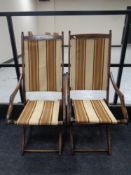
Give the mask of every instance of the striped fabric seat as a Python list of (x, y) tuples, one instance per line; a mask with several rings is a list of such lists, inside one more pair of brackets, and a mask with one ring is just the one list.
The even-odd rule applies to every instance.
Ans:
[(96, 124), (100, 123), (107, 124), (116, 124), (117, 122), (116, 118), (114, 116), (106, 104), (104, 100), (73, 100), (73, 104), (75, 116), (75, 121), (76, 123), (87, 124)]
[(28, 101), (25, 107), (17, 121), (16, 124), (21, 125), (58, 125), (59, 109), (60, 105), (60, 101), (58, 100), (56, 101)]
[(85, 34), (81, 35), (72, 35), (70, 39), (70, 65), (71, 63), (70, 72), (70, 85), (72, 90), (106, 90), (108, 85), (108, 69), (110, 53), (109, 44), (110, 46), (110, 40), (109, 35)]

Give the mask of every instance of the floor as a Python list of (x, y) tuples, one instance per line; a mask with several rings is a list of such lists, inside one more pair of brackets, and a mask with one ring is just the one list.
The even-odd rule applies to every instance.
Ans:
[[(112, 155), (108, 155), (107, 153), (85, 153), (87, 154), (79, 153), (72, 155), (70, 153), (69, 134), (64, 128), (64, 148), (63, 153), (60, 157), (58, 154), (46, 153), (27, 153), (23, 156), (21, 156), (20, 149), (20, 128), (12, 125), (8, 125), (1, 124), (0, 129), (0, 143), (1, 141), (0, 148), (0, 175), (8, 175), (6, 174), (13, 175), (43, 175), (41, 174), (48, 175), (62, 175), (60, 174), (67, 175), (94, 175), (92, 174), (99, 175), (130, 175), (131, 173), (131, 123), (127, 126), (112, 126)], [(75, 137), (76, 144), (81, 143), (81, 146), (103, 146), (104, 141), (104, 128), (90, 127), (84, 128), (74, 128)], [(41, 130), (34, 128), (34, 133), (33, 131), (31, 143), (35, 143), (35, 146), (39, 146), (44, 144), (44, 146), (50, 146), (48, 145), (54, 146), (53, 141), (55, 142), (54, 136), (55, 130), (49, 130), (49, 128), (41, 128)], [(48, 131), (48, 138), (46, 134)]]

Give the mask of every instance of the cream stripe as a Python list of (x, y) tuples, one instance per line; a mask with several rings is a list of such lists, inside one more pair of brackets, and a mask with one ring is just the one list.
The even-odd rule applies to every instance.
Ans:
[(73, 99), (73, 104), (74, 110), (76, 121), (80, 122), (79, 121), (79, 118), (77, 114), (78, 114), (78, 110), (76, 102), (78, 101), (74, 100)]
[(27, 40), (25, 41), (24, 42), (24, 52), (25, 56), (24, 54), (25, 69), (25, 87), (26, 91), (29, 91), (29, 63), (28, 50), (28, 44)]
[(62, 77), (62, 69), (61, 65), (62, 61), (62, 41), (60, 40), (56, 40), (56, 89), (57, 91), (61, 91)]
[(93, 73), (93, 68), (94, 54), (94, 40), (92, 39), (87, 39), (86, 42), (86, 68), (85, 83), (85, 89), (90, 90), (92, 90)]
[(70, 62), (71, 66), (70, 71), (70, 81), (72, 82), (70, 82), (72, 90), (73, 89), (75, 89), (75, 71), (76, 67), (75, 69), (76, 61), (76, 41), (77, 40), (73, 39), (69, 42), (71, 42), (70, 55)]
[(90, 101), (88, 100), (83, 100), (83, 102), (87, 115), (89, 119), (89, 123), (99, 123), (99, 119), (96, 114)]
[(30, 124), (33, 125), (33, 124), (38, 125), (39, 123), (40, 117), (42, 112), (44, 101), (37, 101), (37, 103), (33, 113), (29, 121), (29, 126)]
[(60, 105), (60, 101), (55, 101), (54, 104), (53, 111), (51, 124), (53, 125), (57, 125), (58, 123), (59, 109)]
[(39, 87), (40, 91), (47, 91), (47, 77), (46, 73), (47, 75), (46, 60), (46, 41), (39, 41), (39, 46), (38, 44), (39, 50), (39, 83), (40, 89)]
[(109, 116), (112, 122), (113, 123), (117, 123), (117, 121), (113, 114), (112, 113), (109, 109), (104, 100), (100, 100), (102, 104)]
[(107, 85), (108, 73), (108, 69), (109, 55), (109, 39), (105, 39), (105, 47), (104, 58), (104, 62), (103, 75), (103, 81), (102, 90), (106, 90), (107, 89)]

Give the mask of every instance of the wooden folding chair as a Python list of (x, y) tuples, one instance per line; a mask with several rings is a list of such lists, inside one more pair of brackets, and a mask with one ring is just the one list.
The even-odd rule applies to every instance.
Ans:
[[(128, 116), (124, 100), (124, 96), (117, 87), (115, 83), (112, 75), (110, 72), (110, 68), (111, 46), (111, 30), (108, 34), (79, 34), (73, 35), (69, 31), (69, 61), (68, 84), (68, 95), (67, 118), (70, 124), (70, 137), (72, 154), (74, 152), (97, 151), (101, 151), (101, 152), (105, 151), (111, 154), (111, 142), (110, 129), (110, 125), (114, 124), (123, 123), (128, 123)], [(78, 148), (74, 145), (74, 139), (72, 131), (72, 127), (76, 124), (77, 125), (105, 125), (107, 133), (107, 148), (102, 149)], [(123, 115), (123, 119), (117, 119), (110, 110), (108, 106), (109, 104), (109, 80), (111, 80), (113, 86), (120, 99), (122, 113)], [(73, 99), (70, 94), (72, 91), (76, 92), (79, 90), (90, 90), (95, 93), (97, 89), (97, 93), (102, 91), (106, 91), (106, 99), (83, 99), (83, 97), (76, 99), (78, 98)]]
[[(13, 107), (13, 102), (16, 95), (21, 85), (23, 91), (24, 101), (24, 108), (22, 112), (16, 121), (12, 121), (17, 125), (21, 125), (23, 129), (22, 136), (22, 142), (21, 146), (22, 150), (22, 153), (27, 152), (59, 152), (61, 155), (62, 147), (62, 132), (61, 128), (65, 119), (65, 97), (64, 92), (65, 92), (64, 88), (65, 78), (63, 70), (63, 66), (64, 56), (63, 52), (64, 40), (64, 35), (62, 31), (62, 35), (43, 35), (39, 36), (30, 34), (32, 35), (25, 36), (22, 33), (22, 74), (16, 88), (12, 94), (10, 98), (9, 109), (8, 107), (7, 118), (8, 122), (12, 122), (10, 117)], [(56, 126), (59, 131), (58, 137), (59, 147), (58, 149), (30, 149), (26, 146), (25, 142), (26, 132), (26, 128), (33, 126)], [(33, 94), (40, 91), (43, 95), (45, 91), (49, 92), (53, 92), (52, 97), (55, 92), (60, 92), (62, 96), (62, 99), (51, 100), (50, 97), (46, 100), (43, 99), (39, 100), (27, 100), (26, 95), (27, 97), (27, 92), (32, 92)]]

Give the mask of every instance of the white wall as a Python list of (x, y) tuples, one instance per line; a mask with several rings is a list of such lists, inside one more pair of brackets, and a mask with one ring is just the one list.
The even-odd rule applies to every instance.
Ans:
[[(13, 17), (13, 21), (15, 34), (16, 42), (17, 44), (18, 54), (21, 54), (21, 46), (20, 42), (21, 38), (21, 33), (22, 31), (26, 32), (30, 30), (36, 33), (37, 31), (37, 18), (35, 17)], [(0, 63), (1, 63), (8, 60), (9, 58), (13, 58), (10, 41), (8, 29), (7, 22), (5, 17), (0, 17)], [(36, 9), (36, 0), (10, 0), (12, 1), (6, 0), (0, 0), (0, 9), (1, 13), (3, 11), (32, 11)]]
[[(113, 35), (113, 44), (120, 44), (121, 40), (122, 33), (124, 21), (125, 17), (123, 16), (58, 16), (54, 17), (39, 17), (38, 20), (38, 29), (39, 33), (48, 32), (46, 31), (53, 32), (61, 32), (63, 29), (67, 37), (69, 29), (70, 31), (71, 29), (72, 33), (102, 32), (108, 32), (111, 28)], [(131, 0), (52, 0), (48, 1), (42, 2), (37, 1), (37, 10), (125, 10), (127, 6), (131, 6)]]

